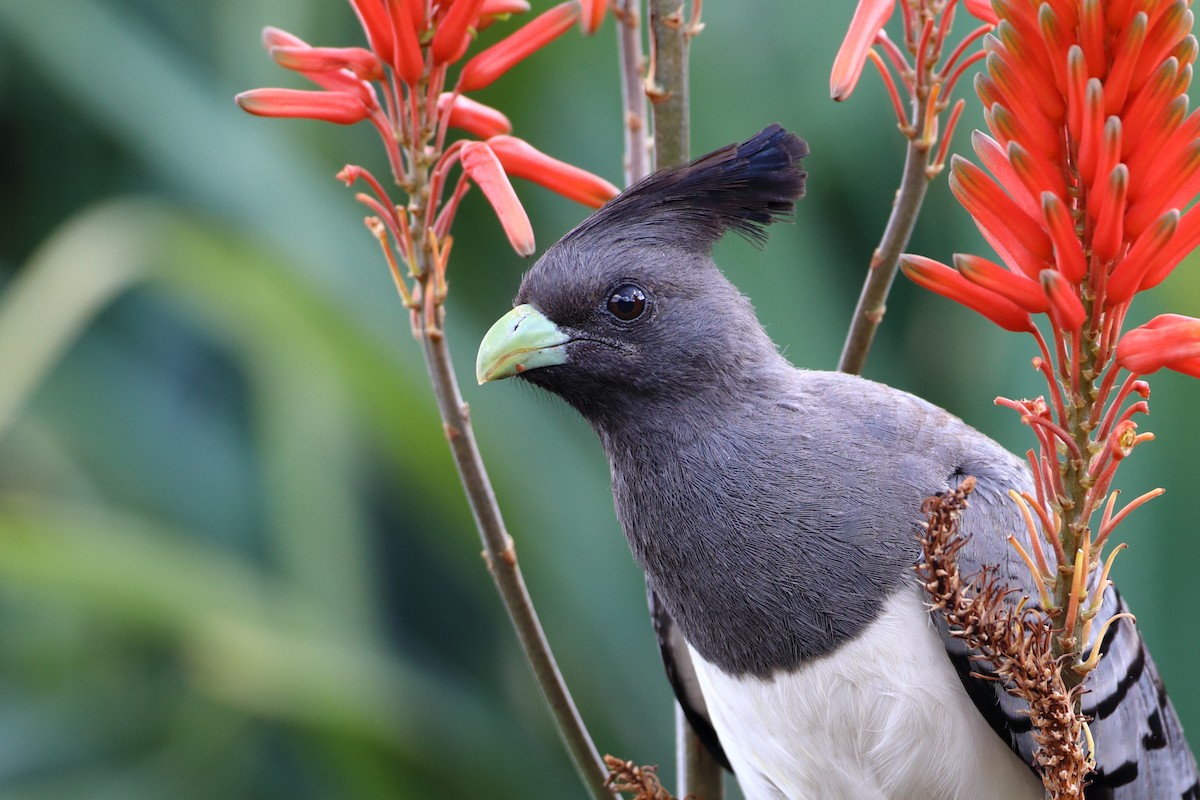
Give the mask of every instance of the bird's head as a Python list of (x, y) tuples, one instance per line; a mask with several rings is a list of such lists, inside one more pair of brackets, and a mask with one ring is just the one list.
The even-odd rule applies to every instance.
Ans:
[(774, 124), (747, 141), (730, 145), (682, 166), (657, 172), (614, 199), (557, 242), (524, 276), (513, 309), (494, 324), (480, 345), (476, 373), (480, 383), (517, 375), (563, 397), (595, 423), (603, 417), (646, 408), (658, 400), (722, 382), (778, 356), (745, 298), (723, 277), (711, 259), (711, 249), (727, 230), (736, 230), (758, 244), (765, 240), (764, 226), (790, 213), (803, 191), (806, 176), (799, 160), (808, 153), (805, 142)]

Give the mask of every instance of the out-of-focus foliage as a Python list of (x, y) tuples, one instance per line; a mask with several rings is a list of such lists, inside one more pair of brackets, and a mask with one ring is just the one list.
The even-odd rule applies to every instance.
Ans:
[[(7, 798), (481, 798), (578, 796), (579, 791), (492, 590), (438, 424), (415, 344), (357, 206), (332, 176), (346, 162), (381, 158), (370, 130), (249, 118), (231, 103), (235, 91), (259, 85), (301, 85), (272, 66), (257, 42), (260, 27), (273, 23), (319, 44), (359, 44), (349, 5), (331, 0), (0, 0), (0, 796)], [(602, 749), (671, 770), (671, 703), (645, 616), (643, 589), (612, 515), (604, 460), (588, 429), (566, 410), (516, 383), (475, 388), (470, 378), (476, 341), (507, 305), (523, 267), (477, 195), (467, 198), (451, 269), (450, 334), (478, 431), (530, 585), (568, 681)], [(830, 369), (898, 176), (901, 145), (881, 91), (868, 80), (846, 107), (824, 98), (828, 67), (850, 11), (837, 6), (756, 2), (705, 6), (706, 29), (691, 51), (696, 153), (748, 135), (777, 119), (810, 141), (810, 188), (793, 225), (776, 230), (765, 254), (731, 241), (718, 254), (796, 364)], [(1200, 554), (1192, 501), (1200, 475), (1199, 391), (1192, 380), (1156, 376), (1150, 425), (1160, 438), (1122, 471), (1132, 494), (1162, 484), (1169, 492), (1122, 529), (1134, 546), (1116, 568), (1192, 736), (1200, 729), (1199, 628), (1187, 606)], [(997, 331), (951, 304), (899, 283), (867, 374), (925, 395), (1021, 451), (1026, 432), (990, 399), (1038, 391), (1027, 341)], [(618, 181), (622, 159), (614, 35), (609, 26), (588, 41), (571, 34), (485, 93), (538, 148)], [(979, 248), (975, 233), (939, 181), (911, 249), (937, 257)], [(535, 187), (519, 186), (543, 247), (581, 218), (585, 211)], [(1161, 311), (1200, 311), (1200, 265), (1185, 266), (1135, 314), (1135, 323)]]

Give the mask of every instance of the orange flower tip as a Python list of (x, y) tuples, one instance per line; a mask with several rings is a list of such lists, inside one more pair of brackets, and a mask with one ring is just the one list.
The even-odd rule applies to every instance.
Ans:
[(383, 65), (375, 54), (368, 50), (356, 47), (336, 48), (299, 46), (272, 46), (269, 51), (270, 55), (280, 66), (304, 73), (321, 73), (347, 69), (360, 79), (371, 81), (383, 80), (384, 74)]
[(598, 30), (604, 19), (608, 5), (608, 0), (580, 0), (581, 10), (580, 26), (585, 35), (592, 35)]
[(511, 132), (512, 126), (508, 118), (498, 110), (461, 95), (445, 92), (438, 97), (437, 108), (439, 115), (444, 113), (447, 104), (453, 102), (448, 119), (448, 125), (468, 132), (482, 139), (486, 139)]
[(482, 31), (498, 21), (508, 21), (513, 14), (526, 13), (530, 11), (530, 4), (521, 0), (486, 0), (479, 12), (478, 20), (475, 26), (477, 31)]
[(337, 173), (336, 178), (347, 186), (350, 186), (358, 180), (363, 173), (362, 167), (347, 164), (342, 170)]
[(315, 91), (267, 88), (247, 91), (237, 95), (234, 99), (242, 109), (254, 115), (269, 117), (305, 118), (349, 125), (369, 117), (369, 110), (360, 97), (346, 92), (328, 91)]
[(464, 65), (459, 80), (459, 89), (463, 92), (477, 91), (491, 84), (515, 65), (563, 34), (579, 19), (581, 9), (577, 0), (570, 0), (544, 12), (506, 38), (476, 55)]
[(417, 31), (418, 27), (424, 28), (425, 3), (411, 0), (406, 4), (400, 0), (391, 0), (387, 3), (394, 42), (394, 59), (391, 63), (398, 78), (411, 87), (418, 83), (424, 74), (425, 61)]
[(957, 176), (960, 182), (968, 183), (976, 179), (982, 172), (968, 159), (956, 153), (951, 156), (951, 174)]
[(556, 159), (541, 152), (523, 140), (515, 137), (503, 135), (490, 138), (488, 144), (499, 159), (508, 175), (529, 180), (570, 199), (593, 208), (597, 208), (620, 193), (618, 188), (606, 180), (578, 167)]
[(830, 81), (831, 99), (840, 102), (849, 98), (858, 81), (876, 37), (890, 18), (895, 8), (895, 0), (860, 0), (845, 38), (835, 58)]
[(464, 144), (461, 151), (461, 163), (468, 176), (481, 190), (496, 214), (513, 248), (520, 256), (531, 256), (536, 248), (531, 223), (512, 186), (497, 155), (487, 143), (471, 141)]
[(1200, 378), (1200, 357), (1189, 359), (1181, 359), (1171, 362), (1165, 366), (1169, 369), (1196, 378)]
[(999, 18), (996, 12), (993, 8), (990, 0), (964, 0), (964, 5), (970, 14), (983, 22), (994, 25), (998, 24)]
[(1026, 312), (1039, 313), (1048, 311), (1049, 303), (1044, 292), (1039, 284), (1023, 275), (1014, 273), (995, 263), (979, 256), (963, 254), (954, 254), (954, 267), (965, 277), (973, 283), (997, 294), (1014, 303)]
[(1040, 273), (1042, 286), (1050, 303), (1050, 315), (1053, 323), (1062, 330), (1074, 332), (1082, 328), (1087, 316), (1086, 311), (1079, 297), (1075, 294), (1069, 281), (1058, 270), (1046, 269)]
[(443, 17), (434, 34), (430, 48), (430, 52), (435, 65), (451, 63), (459, 59), (469, 43), (470, 29), (477, 23), (483, 0), (454, 0)]
[(505, 17), (509, 15), (530, 12), (531, 5), (525, 0), (485, 0), (479, 11), (480, 17)]
[(269, 51), (275, 47), (309, 47), (308, 44), (298, 37), (284, 30), (270, 26), (265, 26), (262, 32), (262, 41), (265, 48)]
[(367, 37), (371, 50), (375, 52), (379, 58), (388, 63), (393, 61), (394, 40), (392, 20), (388, 12), (385, 0), (351, 0), (351, 4)]
[(900, 267), (909, 278), (919, 285), (976, 311), (1004, 329), (1015, 332), (1029, 332), (1034, 329), (1030, 315), (1021, 309), (1016, 304), (997, 294), (972, 283), (955, 270), (940, 262), (925, 257), (905, 254), (900, 257)]

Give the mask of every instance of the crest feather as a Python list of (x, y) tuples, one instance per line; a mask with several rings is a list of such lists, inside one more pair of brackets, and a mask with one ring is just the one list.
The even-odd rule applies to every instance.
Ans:
[(563, 240), (576, 239), (602, 230), (607, 234), (618, 228), (628, 231), (624, 237), (665, 244), (691, 251), (708, 252), (727, 230), (734, 230), (759, 246), (768, 238), (764, 226), (793, 214), (795, 202), (804, 195), (806, 175), (800, 160), (809, 153), (807, 143), (775, 123), (744, 142), (731, 144), (678, 167), (657, 171), (622, 193), (569, 233)]

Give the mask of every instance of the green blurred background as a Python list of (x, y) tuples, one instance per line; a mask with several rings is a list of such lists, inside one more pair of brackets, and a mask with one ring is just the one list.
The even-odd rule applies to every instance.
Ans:
[[(263, 25), (278, 25), (316, 44), (359, 44), (362, 38), (347, 3), (327, 0), (0, 0), (0, 798), (484, 798), (581, 796), (491, 585), (437, 422), (417, 349), (356, 203), (332, 175), (348, 160), (384, 171), (372, 129), (250, 118), (231, 102), (237, 90), (303, 83), (270, 63), (257, 38)], [(449, 331), (467, 399), (531, 588), (566, 677), (601, 749), (672, 772), (671, 702), (647, 620), (642, 582), (614, 521), (604, 458), (589, 430), (565, 408), (515, 382), (478, 388), (471, 379), (476, 342), (508, 305), (523, 267), (477, 193), (470, 195), (456, 230)], [(764, 254), (737, 240), (722, 244), (718, 255), (794, 363), (830, 369), (898, 178), (903, 148), (875, 74), (841, 107), (827, 100), (827, 71), (851, 11), (848, 3), (706, 3), (705, 30), (692, 47), (693, 151), (705, 152), (779, 120), (811, 142), (809, 191), (792, 226), (779, 226)], [(1158, 485), (1169, 491), (1123, 529), (1133, 547), (1116, 569), (1189, 730), (1200, 730), (1195, 579), (1200, 550), (1191, 503), (1200, 471), (1197, 382), (1156, 375), (1151, 427), (1159, 436), (1123, 469), (1126, 498)], [(991, 405), (994, 395), (1037, 395), (1031, 344), (900, 280), (867, 375), (922, 394), (1020, 451), (1031, 439), (1012, 414)], [(612, 21), (590, 40), (572, 32), (479, 97), (507, 111), (519, 134), (546, 151), (620, 182), (622, 137)], [(910, 249), (942, 259), (983, 245), (939, 179)], [(537, 187), (518, 185), (544, 248), (586, 212)], [(1165, 310), (1200, 313), (1200, 276), (1190, 263), (1134, 310), (1134, 323)], [(980, 115), (971, 107), (956, 139), (960, 147)]]

